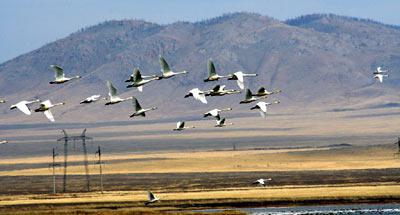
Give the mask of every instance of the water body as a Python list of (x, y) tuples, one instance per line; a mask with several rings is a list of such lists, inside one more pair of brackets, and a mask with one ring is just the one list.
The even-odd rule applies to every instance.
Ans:
[[(339, 205), (317, 206), (307, 206), (285, 207), (279, 207), (257, 208), (241, 208), (236, 210), (242, 211), (252, 215), (318, 215), (324, 214), (343, 215), (356, 215), (360, 214), (367, 215), (374, 215), (378, 214), (383, 215), (400, 215), (400, 204), (352, 204), (350, 205)], [(220, 212), (224, 210), (202, 210), (205, 212)]]

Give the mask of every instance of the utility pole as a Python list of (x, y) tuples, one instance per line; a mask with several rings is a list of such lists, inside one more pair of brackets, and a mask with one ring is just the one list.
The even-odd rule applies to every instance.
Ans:
[(102, 153), (101, 155), (101, 150), (100, 146), (98, 146), (98, 150), (96, 151), (95, 156), (98, 155), (98, 162), (95, 164), (99, 164), (100, 181), (101, 193), (103, 193), (103, 185), (102, 170), (102, 162), (101, 157)]
[(68, 139), (69, 139), (67, 134), (65, 130), (63, 128), (62, 132), (64, 133), (64, 137), (58, 139), (57, 141), (61, 141), (64, 140), (64, 162), (63, 179), (63, 190), (64, 194), (66, 192), (67, 180), (67, 164), (68, 158), (67, 160), (68, 154)]
[(55, 159), (57, 155), (58, 157), (58, 153), (55, 152), (55, 148), (53, 148), (52, 151), (52, 164), (49, 165), (52, 167), (53, 179), (53, 194), (56, 194), (56, 183), (55, 168), (56, 166), (60, 166), (59, 164), (55, 163)]

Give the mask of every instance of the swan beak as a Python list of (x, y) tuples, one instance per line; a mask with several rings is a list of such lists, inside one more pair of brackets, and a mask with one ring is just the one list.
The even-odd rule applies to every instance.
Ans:
[(250, 110), (258, 109), (257, 108), (257, 106), (253, 106), (255, 107), (251, 107)]
[(185, 98), (189, 97), (193, 94), (190, 93), (188, 94), (187, 94), (183, 97)]

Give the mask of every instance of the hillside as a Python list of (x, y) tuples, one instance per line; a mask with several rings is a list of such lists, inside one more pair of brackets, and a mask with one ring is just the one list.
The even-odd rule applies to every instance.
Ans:
[[(259, 77), (246, 79), (246, 85), (255, 91), (261, 86), (283, 89), (283, 93), (278, 97), (282, 102), (281, 106), (272, 108), (273, 114), (293, 114), (299, 110), (308, 111), (327, 111), (337, 108), (367, 108), (379, 104), (390, 104), (397, 103), (400, 77), (397, 70), (400, 65), (400, 28), (367, 20), (331, 15), (309, 15), (282, 22), (262, 15), (250, 13), (234, 13), (196, 23), (180, 22), (167, 25), (160, 25), (139, 20), (108, 21), (82, 30), (4, 63), (0, 65), (0, 98), (5, 98), (10, 103), (1, 106), (1, 123), (41, 122), (47, 123), (46, 119), (38, 113), (28, 117), (16, 111), (9, 111), (8, 106), (20, 100), (33, 98), (50, 99), (55, 102), (64, 101), (68, 104), (53, 111), (57, 122), (88, 122), (129, 120), (129, 116), (132, 111), (130, 103), (119, 104), (111, 107), (105, 107), (101, 102), (85, 106), (79, 105), (79, 101), (93, 94), (107, 95), (106, 80), (112, 80), (123, 96), (135, 95), (141, 102), (143, 106), (159, 106), (158, 110), (147, 117), (154, 120), (172, 118), (201, 116), (203, 111), (217, 107), (233, 106), (237, 114), (248, 113), (249, 105), (238, 105), (244, 94), (209, 99), (209, 105), (205, 105), (191, 99), (184, 99), (185, 92), (191, 88), (210, 89), (216, 84), (227, 84), (227, 88), (237, 88), (236, 83), (231, 81), (225, 81), (206, 83), (202, 81), (207, 75), (207, 59), (212, 58), (219, 73), (224, 74), (239, 70), (258, 73)], [(131, 73), (134, 67), (139, 67), (145, 75), (160, 73), (158, 62), (158, 54), (163, 54), (174, 70), (187, 70), (190, 74), (145, 85), (143, 93), (126, 89), (124, 81)], [(49, 64), (60, 64), (68, 75), (82, 75), (83, 79), (62, 85), (55, 86), (47, 84), (54, 76)], [(383, 84), (376, 83), (371, 77), (372, 69), (381, 65), (390, 70), (390, 79)]]

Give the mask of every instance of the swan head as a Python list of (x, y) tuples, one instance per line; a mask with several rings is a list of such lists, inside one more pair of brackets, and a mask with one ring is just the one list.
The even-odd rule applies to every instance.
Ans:
[(12, 105), (11, 107), (10, 105), (10, 110), (17, 108), (16, 107), (16, 105)]

